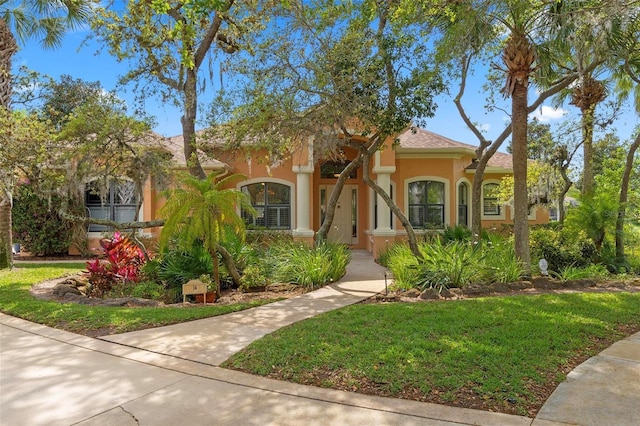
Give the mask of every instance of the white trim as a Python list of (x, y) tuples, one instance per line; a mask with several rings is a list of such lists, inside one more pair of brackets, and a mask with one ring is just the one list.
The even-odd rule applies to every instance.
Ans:
[(499, 215), (484, 215), (484, 191), (485, 185), (490, 184), (495, 184), (499, 185), (501, 181), (498, 179), (486, 179), (488, 180), (483, 180), (481, 190), (481, 220), (506, 220), (505, 212), (506, 206), (505, 204), (500, 205), (501, 211)]
[(416, 176), (404, 180), (404, 211), (408, 221), (410, 220), (409, 209), (409, 199), (408, 188), (411, 183), (421, 181), (432, 181), (439, 182), (444, 184), (444, 197), (445, 195), (444, 204), (444, 227), (450, 226), (450, 218), (451, 198), (450, 194), (451, 190), (450, 185), (450, 180), (439, 176)]
[[(368, 187), (369, 191), (369, 208), (368, 223), (369, 231), (373, 231), (376, 229), (375, 224), (375, 214), (376, 202), (377, 194), (372, 188)], [(397, 191), (397, 186), (394, 180), (390, 180), (391, 191), (393, 195), (391, 198), (394, 203), (396, 203)], [(396, 229), (396, 222), (397, 218), (393, 214), (393, 212), (389, 212), (392, 218), (391, 225), (391, 229), (394, 230)]]
[(467, 205), (468, 213), (466, 226), (470, 227), (473, 215), (472, 196), (472, 183), (466, 178), (464, 177), (457, 180), (455, 185), (456, 199), (456, 204), (455, 208), (456, 216), (456, 224), (460, 223), (459, 213), (460, 197), (459, 188), (460, 184), (464, 183), (467, 188), (467, 197), (468, 195)]
[[(236, 184), (236, 188), (239, 192), (243, 186), (259, 183), (275, 183), (284, 185), (290, 187), (290, 213), (291, 225), (289, 230), (277, 230), (280, 231), (291, 231), (296, 229), (297, 220), (296, 215), (296, 185), (293, 183), (284, 179), (268, 177), (259, 177), (242, 181)], [(237, 212), (240, 216), (241, 213), (239, 205), (237, 208)]]

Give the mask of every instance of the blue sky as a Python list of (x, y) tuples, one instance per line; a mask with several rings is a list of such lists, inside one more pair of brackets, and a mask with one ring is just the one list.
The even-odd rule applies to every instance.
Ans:
[[(96, 44), (80, 47), (88, 32), (76, 31), (65, 36), (62, 46), (55, 50), (43, 50), (36, 41), (31, 41), (20, 50), (14, 60), (14, 67), (25, 65), (29, 68), (56, 78), (63, 74), (89, 81), (99, 81), (106, 90), (115, 89), (118, 77), (127, 71), (126, 64), (119, 64), (105, 51), (98, 55)], [(490, 140), (502, 132), (508, 119), (505, 112), (498, 110), (487, 114), (483, 108), (485, 104), (481, 77), (476, 77), (469, 82), (463, 102), (471, 118), (485, 133)], [(442, 94), (437, 100), (438, 106), (435, 117), (428, 120), (425, 127), (431, 131), (461, 142), (477, 145), (478, 141), (461, 119), (450, 97)], [(165, 136), (173, 136), (181, 133), (180, 118), (180, 111), (158, 99), (149, 98), (145, 104), (145, 111), (156, 118), (157, 124), (154, 130)], [(569, 116), (577, 116), (577, 108), (566, 104), (559, 110), (551, 107), (551, 102), (547, 101), (541, 109), (535, 114), (541, 121), (557, 125)], [(628, 140), (632, 135), (633, 127), (638, 124), (638, 119), (628, 104), (625, 113), (610, 128), (623, 140)], [(129, 103), (133, 103), (133, 92), (118, 90), (117, 95)], [(530, 90), (530, 102), (535, 94), (534, 90)], [(452, 95), (457, 91), (457, 87), (451, 87)], [(503, 108), (508, 109), (508, 103), (504, 102)], [(205, 115), (201, 111), (200, 118)]]

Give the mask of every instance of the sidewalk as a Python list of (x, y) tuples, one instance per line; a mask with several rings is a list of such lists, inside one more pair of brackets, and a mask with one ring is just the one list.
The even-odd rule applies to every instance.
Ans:
[(210, 424), (235, 425), (517, 425), (548, 426), (566, 424), (594, 425), (611, 424), (637, 424), (640, 417), (640, 333), (619, 342), (576, 368), (547, 401), (536, 419), (404, 400), (378, 397), (287, 383), (218, 368), (222, 361), (254, 340), (285, 325), (356, 302), (384, 289), (384, 269), (374, 263), (370, 255), (355, 250), (347, 274), (339, 283), (299, 297), (237, 313), (178, 325), (94, 339), (50, 328), (0, 314), (0, 425), (113, 425), (206, 425)]
[(251, 309), (230, 314), (162, 327), (102, 337), (103, 340), (209, 365), (217, 366), (255, 340), (278, 329), (299, 321), (336, 309), (359, 302), (384, 290), (384, 268), (374, 263), (371, 255), (362, 251), (352, 251), (352, 260), (344, 277), (337, 283), (303, 295)]

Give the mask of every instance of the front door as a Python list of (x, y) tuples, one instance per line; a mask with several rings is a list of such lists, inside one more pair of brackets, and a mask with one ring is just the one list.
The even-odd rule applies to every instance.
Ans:
[[(328, 241), (348, 244), (357, 244), (358, 231), (357, 220), (357, 185), (345, 185), (336, 205), (334, 217), (328, 236)], [(324, 213), (334, 186), (327, 185), (320, 188), (320, 198), (321, 220), (324, 220)]]

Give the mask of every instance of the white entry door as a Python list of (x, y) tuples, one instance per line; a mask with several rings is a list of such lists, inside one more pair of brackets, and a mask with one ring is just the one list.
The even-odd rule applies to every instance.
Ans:
[[(328, 234), (328, 241), (348, 244), (357, 244), (357, 185), (345, 185), (339, 198), (336, 207), (333, 222)], [(325, 218), (322, 212), (326, 211), (326, 207), (334, 187), (329, 185), (320, 187), (320, 196), (321, 218)]]

